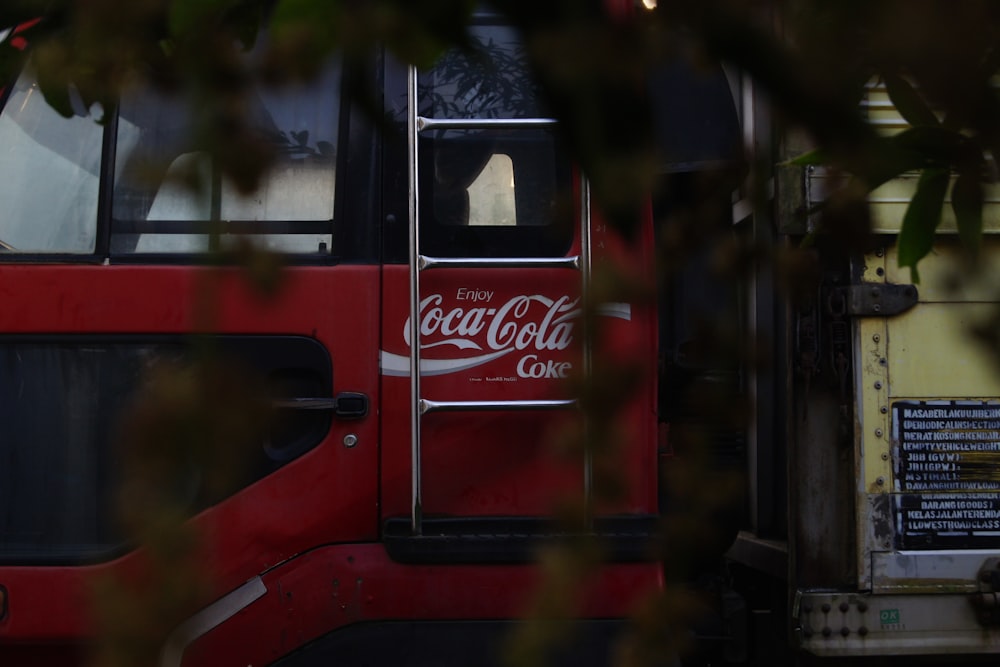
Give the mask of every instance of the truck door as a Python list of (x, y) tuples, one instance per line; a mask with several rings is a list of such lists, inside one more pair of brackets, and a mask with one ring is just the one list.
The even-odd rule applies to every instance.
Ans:
[[(147, 447), (151, 456), (182, 457), (177, 477), (147, 478), (146, 490), (174, 489), (171, 495), (199, 535), (199, 557), (216, 596), (230, 592), (268, 568), (321, 544), (374, 540), (378, 533), (377, 503), (379, 282), (373, 135), (341, 93), (341, 66), (335, 61), (309, 86), (248, 90), (243, 101), (251, 107), (248, 141), (275, 148), (275, 164), (249, 192), (218, 172), (193, 130), (224, 126), (223, 110), (191, 107), (188, 99), (141, 86), (128, 92), (103, 126), (86, 108), (67, 120), (48, 108), (29, 71), (7, 89), (0, 120), (0, 195), (5, 211), (0, 222), (0, 421), (0, 646), (0, 658), (20, 647), (35, 661), (51, 653), (59, 664), (91, 632), (90, 575), (126, 571), (135, 563), (134, 535), (121, 529), (121, 487), (137, 472), (122, 463), (140, 457), (130, 448)], [(184, 383), (196, 360), (225, 364), (208, 385)], [(271, 416), (265, 429), (243, 433), (256, 409)], [(224, 487), (208, 484), (220, 470), (238, 471)], [(173, 384), (150, 384), (169, 367)]]
[[(583, 373), (582, 292), (590, 262), (611, 261), (620, 246), (589, 207), (585, 193), (537, 99), (516, 32), (482, 13), (471, 27), (480, 53), (446, 55), (431, 71), (418, 75), (400, 67), (387, 73), (387, 101), (402, 133), (409, 115), (410, 151), (402, 140), (387, 149), (392, 193), (387, 192), (388, 242), (384, 282), (381, 370), (383, 379), (382, 520), (389, 553), (402, 560), (530, 560), (535, 553), (524, 538), (538, 534), (559, 503), (591, 494), (586, 456), (558, 447), (579, 417), (568, 382)], [(603, 512), (645, 520), (655, 512), (655, 469), (643, 462), (653, 460), (653, 398), (651, 382), (638, 392), (620, 462), (627, 480), (625, 498)], [(648, 310), (624, 304), (608, 304), (603, 320), (617, 349), (654, 359), (653, 322)], [(632, 267), (641, 266), (648, 256), (632, 255)], [(419, 364), (419, 382), (413, 382), (412, 363)], [(408, 216), (416, 234), (409, 236)]]

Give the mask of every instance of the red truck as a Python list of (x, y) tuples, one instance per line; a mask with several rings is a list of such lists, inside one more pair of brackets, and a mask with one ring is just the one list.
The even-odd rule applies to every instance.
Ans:
[[(96, 637), (93, 581), (146, 581), (153, 556), (121, 527), (120, 484), (129, 474), (129, 420), (165, 397), (147, 386), (157, 368), (183, 366), (203, 354), (238, 365), (265, 390), (276, 419), (248, 445), (219, 450), (216, 466), (237, 471), (235, 488), (212, 488), (196, 454), (179, 479), (149, 475), (138, 490), (174, 484), (167, 494), (189, 513), (198, 569), (208, 579), (197, 608), (163, 640), (163, 665), (461, 664), (489, 664), (501, 639), (523, 614), (542, 576), (535, 562), (539, 547), (566, 537), (553, 516), (560, 502), (585, 502), (587, 532), (603, 539), (608, 559), (585, 583), (578, 609), (582, 628), (573, 661), (607, 662), (612, 638), (640, 600), (661, 588), (663, 574), (647, 548), (658, 510), (656, 374), (651, 371), (620, 416), (623, 496), (605, 503), (593, 489), (593, 458), (552, 445), (584, 419), (567, 384), (595, 357), (640, 366), (656, 358), (656, 309), (645, 303), (601, 305), (601, 341), (585, 341), (582, 312), (592, 273), (601, 263), (628, 267), (639, 280), (652, 280), (652, 226), (648, 212), (637, 244), (625, 244), (591, 207), (586, 182), (569, 162), (530, 85), (515, 32), (490, 13), (479, 13), (470, 29), (489, 57), (503, 58), (503, 71), (475, 57), (451, 56), (422, 74), (376, 52), (360, 68), (390, 120), (382, 132), (350, 98), (342, 63), (335, 59), (308, 86), (259, 89), (253, 114), (259, 136), (277, 146), (278, 159), (255, 192), (243, 194), (190, 141), (194, 113), (178, 99), (149, 87), (128, 91), (103, 125), (82, 104), (68, 120), (49, 109), (29, 71), (6, 89), (0, 120), (3, 214), (0, 261), (0, 414), (5, 427), (0, 456), (0, 663), (69, 665), (86, 659)], [(276, 292), (262, 297), (240, 268), (205, 264), (252, 246), (278, 254), (285, 265)], [(226, 394), (242, 390), (230, 377), (202, 398), (225, 411)], [(174, 422), (151, 419), (138, 441), (154, 440)], [(194, 449), (216, 444), (196, 425), (185, 442)], [(510, 83), (510, 95), (494, 95), (489, 83)], [(239, 422), (254, 422), (251, 410), (235, 413)]]

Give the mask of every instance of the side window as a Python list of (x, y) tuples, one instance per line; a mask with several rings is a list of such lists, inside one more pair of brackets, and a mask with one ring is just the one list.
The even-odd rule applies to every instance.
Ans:
[(100, 163), (103, 127), (82, 107), (74, 117), (64, 119), (48, 105), (30, 72), (25, 72), (12, 87), (0, 116), (0, 199), (4, 211), (0, 219), (0, 252), (47, 253), (93, 253), (95, 248)]
[[(558, 212), (572, 209), (561, 202), (569, 199), (571, 171), (551, 128), (536, 125), (513, 128), (509, 126), (429, 129), (421, 133), (419, 141), (422, 241), (424, 252), (441, 256), (544, 256), (565, 254), (571, 242), (571, 226), (558, 220)], [(546, 117), (517, 32), (511, 28), (482, 22), (472, 26), (473, 52), (452, 51), (446, 54), (433, 69), (419, 76), (420, 116), (441, 119), (475, 120), (534, 119)]]
[[(195, 354), (189, 342), (179, 337), (67, 336), (36, 337), (0, 336), (0, 421), (4, 428), (0, 444), (0, 565), (76, 563), (111, 558), (124, 547), (118, 519), (118, 492), (123, 473), (120, 436), (124, 417), (135, 414), (135, 401), (152, 368), (164, 364), (186, 367)], [(233, 478), (221, 489), (195, 460), (175, 490), (179, 507), (192, 514), (274, 472), (320, 444), (330, 428), (331, 416), (327, 411), (275, 409), (265, 435), (242, 446), (218, 450)], [(265, 401), (331, 395), (333, 370), (326, 350), (313, 339), (294, 336), (219, 336), (214, 339), (220, 360), (244, 373), (250, 387), (257, 383)], [(168, 413), (180, 429), (187, 421)]]
[(278, 158), (254, 192), (245, 194), (220, 174), (207, 155), (192, 144), (195, 121), (185, 100), (147, 89), (134, 90), (122, 99), (116, 143), (117, 158), (112, 211), (112, 253), (188, 253), (209, 251), (211, 223), (218, 223), (222, 248), (244, 237), (261, 246), (281, 252), (330, 254), (332, 242), (340, 113), (340, 67), (332, 63), (312, 83), (258, 88), (250, 112), (259, 138), (274, 145)]

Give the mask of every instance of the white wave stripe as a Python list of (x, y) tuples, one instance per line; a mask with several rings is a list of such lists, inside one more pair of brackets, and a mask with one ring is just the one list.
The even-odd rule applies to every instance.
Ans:
[[(464, 370), (488, 363), (513, 351), (514, 347), (487, 354), (474, 357), (454, 359), (420, 359), (421, 376), (431, 376), (448, 374)], [(410, 366), (409, 356), (395, 354), (382, 350), (380, 354), (380, 363), (382, 375), (389, 376), (409, 376)]]
[(481, 346), (472, 341), (467, 339), (456, 338), (454, 339), (449, 339), (427, 344), (422, 344), (420, 349), (429, 349), (446, 345), (454, 346), (460, 349), (471, 349), (482, 350)]
[(8, 28), (0, 31), (0, 43), (3, 43), (9, 37), (12, 32), (12, 28)]
[(598, 308), (598, 313), (604, 316), (611, 317), (631, 321), (631, 305), (627, 303), (618, 302), (601, 304)]

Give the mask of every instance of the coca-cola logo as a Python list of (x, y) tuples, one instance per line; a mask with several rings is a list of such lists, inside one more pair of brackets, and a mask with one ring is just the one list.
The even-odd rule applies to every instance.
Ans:
[[(514, 296), (499, 306), (456, 306), (449, 309), (443, 308), (444, 298), (442, 294), (432, 294), (420, 302), (419, 323), (422, 350), (445, 346), (453, 346), (462, 350), (483, 350), (484, 346), (492, 351), (515, 350), (557, 351), (567, 349), (573, 340), (573, 319), (579, 315), (579, 298), (574, 299), (564, 296), (554, 299), (539, 294)], [(407, 318), (403, 328), (403, 341), (410, 346), (411, 319)], [(490, 300), (494, 293), (488, 292)]]
[[(481, 378), (471, 377), (471, 381), (508, 382), (523, 379), (566, 378), (572, 370), (572, 363), (558, 354), (572, 345), (575, 320), (580, 314), (580, 299), (563, 296), (554, 298), (538, 294), (512, 296), (501, 303), (495, 303), (495, 291), (483, 289), (458, 288), (448, 306), (442, 293), (431, 294), (421, 300), (418, 315), (420, 349), (436, 351), (420, 358), (421, 375), (432, 376), (464, 371), (487, 364), (514, 352), (522, 352), (506, 374)], [(383, 374), (393, 376), (409, 375), (409, 356), (383, 351), (380, 357)], [(615, 318), (630, 319), (630, 307), (626, 304), (608, 304), (601, 312)], [(411, 320), (408, 316), (402, 328), (402, 339), (407, 346), (411, 345)]]

